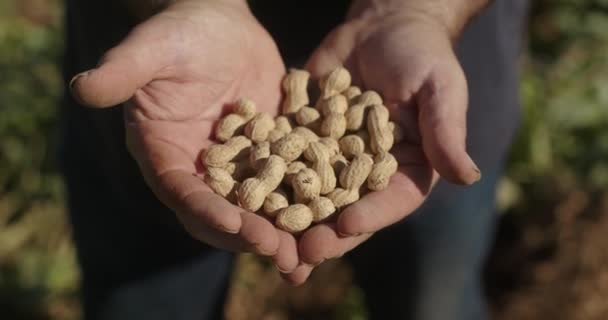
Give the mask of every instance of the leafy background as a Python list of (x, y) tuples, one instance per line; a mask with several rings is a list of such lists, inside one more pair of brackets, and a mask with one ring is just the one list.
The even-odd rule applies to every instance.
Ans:
[[(521, 91), (525, 119), (512, 149), (508, 170), (497, 191), (502, 223), (485, 275), (487, 289), (495, 319), (607, 319), (608, 313), (608, 253), (603, 246), (608, 229), (608, 82), (608, 0), (536, 0), (533, 4), (529, 23), (527, 49), (522, 60), (523, 72)], [(56, 161), (58, 109), (63, 90), (59, 64), (63, 45), (61, 0), (0, 0), (0, 319), (78, 319), (81, 315), (78, 300), (78, 271), (65, 217), (64, 192)], [(260, 319), (285, 319), (308, 314), (320, 314), (336, 319), (365, 319), (365, 307), (361, 302), (362, 294), (352, 285), (347, 266), (335, 262), (327, 264), (316, 273), (311, 283), (297, 290), (288, 290), (263, 262), (244, 254), (239, 260), (226, 310), (228, 319), (243, 319), (245, 312)]]

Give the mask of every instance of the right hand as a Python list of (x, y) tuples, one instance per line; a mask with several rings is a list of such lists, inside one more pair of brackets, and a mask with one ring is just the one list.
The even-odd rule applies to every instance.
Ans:
[(182, 0), (172, 1), (169, 7), (136, 27), (123, 42), (106, 53), (98, 67), (78, 75), (73, 79), (71, 85), (75, 98), (85, 105), (101, 108), (114, 106), (128, 101), (125, 107), (125, 121), (128, 149), (139, 165), (146, 182), (161, 201), (175, 212), (187, 231), (195, 238), (215, 247), (233, 251), (249, 251), (264, 255), (272, 255), (279, 270), (288, 272), (296, 268), (298, 261), (296, 240), (293, 236), (276, 228), (265, 218), (237, 207), (213, 192), (201, 179), (204, 169), (200, 164), (200, 151), (209, 147), (214, 122), (220, 118), (223, 106), (245, 96), (256, 102), (259, 111), (277, 114), (280, 98), (280, 84), (285, 68), (275, 44), (269, 35), (255, 19), (243, 0), (214, 1)]

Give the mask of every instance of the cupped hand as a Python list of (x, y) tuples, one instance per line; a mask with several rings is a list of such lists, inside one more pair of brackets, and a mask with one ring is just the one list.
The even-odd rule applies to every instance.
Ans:
[(366, 240), (375, 232), (403, 219), (421, 205), (440, 176), (451, 182), (468, 185), (480, 179), (479, 170), (466, 152), (465, 143), (468, 96), (466, 79), (453, 50), (449, 32), (437, 17), (421, 12), (399, 8), (379, 8), (372, 5), (355, 5), (346, 21), (329, 34), (308, 61), (307, 68), (317, 78), (342, 64), (350, 70), (355, 84), (381, 93), (393, 119), (404, 128), (405, 139), (392, 148), (400, 167), (385, 190), (368, 194), (342, 211), (336, 222), (317, 225), (303, 234), (299, 242), (300, 257), (304, 262), (291, 274), (286, 276), (287, 280), (297, 284), (305, 281), (314, 266), (327, 259), (341, 256)]
[(212, 191), (201, 179), (204, 171), (199, 162), (200, 152), (210, 146), (213, 125), (220, 117), (224, 106), (242, 97), (255, 101), (260, 111), (277, 113), (280, 96), (280, 81), (286, 70), (273, 40), (250, 13), (245, 1), (172, 1), (169, 7), (136, 27), (123, 42), (106, 53), (98, 67), (78, 75), (72, 81), (71, 85), (75, 98), (85, 105), (96, 107), (109, 107), (128, 101), (125, 107), (125, 121), (128, 150), (136, 160), (147, 183), (159, 199), (175, 212), (187, 231), (196, 238), (212, 246), (233, 251), (249, 251), (273, 257), (279, 270), (292, 271), (298, 262), (296, 241), (293, 236), (276, 228), (264, 218), (233, 205)]

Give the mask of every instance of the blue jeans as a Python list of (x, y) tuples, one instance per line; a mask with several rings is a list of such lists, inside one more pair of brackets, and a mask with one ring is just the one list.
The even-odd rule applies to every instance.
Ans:
[(378, 233), (348, 256), (354, 268), (356, 280), (365, 293), (371, 319), (446, 320), (483, 319), (487, 318), (481, 283), (481, 272), (487, 252), (492, 242), (497, 217), (495, 209), (495, 189), (501, 170), (495, 169), (489, 172), (485, 171), (481, 181), (471, 187), (460, 187), (441, 182), (422, 207), (404, 221)]

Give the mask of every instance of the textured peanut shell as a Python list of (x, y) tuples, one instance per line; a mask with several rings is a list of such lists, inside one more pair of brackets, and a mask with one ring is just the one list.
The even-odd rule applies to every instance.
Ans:
[(308, 127), (314, 130), (315, 126), (318, 125), (321, 115), (317, 109), (311, 107), (305, 106), (300, 109), (295, 115), (296, 122), (300, 125)]
[(351, 76), (348, 70), (342, 67), (337, 67), (327, 75), (323, 77), (319, 80), (319, 85), (321, 92), (323, 98), (327, 98), (333, 96), (342, 92), (350, 86), (351, 82)]
[(394, 156), (387, 152), (381, 152), (374, 157), (374, 164), (370, 173), (367, 180), (367, 186), (369, 190), (375, 191), (379, 191), (387, 188), (391, 178), (396, 172), (398, 168), (398, 164)]
[(287, 168), (283, 182), (289, 185), (291, 185), (291, 181), (293, 177), (294, 176), (301, 170), (307, 168), (307, 166), (304, 162), (298, 161), (293, 161), (287, 165)]
[(358, 190), (350, 190), (341, 188), (337, 188), (330, 193), (327, 197), (331, 200), (336, 208), (341, 208), (348, 205), (353, 203), (359, 200), (360, 196)]
[(229, 139), (226, 143), (213, 145), (208, 148), (204, 155), (203, 163), (204, 163), (206, 167), (222, 167), (232, 160), (237, 158), (247, 152), (252, 143), (246, 136), (237, 136)]
[(370, 107), (377, 104), (382, 104), (382, 100), (379, 94), (373, 91), (367, 91), (356, 97), (351, 105), (345, 113), (347, 124), (347, 129), (352, 131), (359, 130), (365, 125), (366, 114), (366, 110)]
[(275, 118), (275, 128), (269, 132), (268, 137), (268, 141), (272, 143), (277, 141), (283, 137), (287, 134), (292, 131), (292, 125), (290, 121), (287, 117), (283, 116), (278, 116), (280, 117)]
[(360, 136), (355, 134), (350, 134), (352, 135), (347, 135), (343, 137), (339, 140), (340, 150), (347, 159), (351, 159), (357, 155), (365, 152), (365, 147), (366, 145), (364, 140)]
[(263, 210), (268, 216), (272, 217), (276, 217), (276, 216), (280, 210), (289, 206), (289, 202), (287, 196), (284, 191), (280, 190), (276, 190), (267, 195), (263, 205)]
[(306, 203), (319, 197), (320, 193), (321, 185), (321, 181), (319, 176), (314, 170), (309, 168), (306, 168), (299, 171), (291, 180), (291, 184), (293, 188), (295, 201), (298, 203)]
[(289, 73), (284, 78), (282, 82), (282, 86), (285, 96), (282, 107), (282, 114), (291, 114), (296, 112), (301, 108), (309, 103), (309, 98), (307, 90), (310, 75), (307, 71), (294, 69), (290, 69)]
[(275, 122), (273, 118), (270, 114), (266, 113), (258, 113), (254, 118), (249, 121), (245, 127), (244, 131), (245, 135), (255, 142), (261, 142), (267, 140), (269, 132), (275, 128)]
[(389, 113), (387, 108), (381, 105), (375, 105), (370, 108), (367, 120), (367, 126), (370, 137), (370, 148), (373, 153), (376, 154), (383, 151), (389, 151), (394, 142), (394, 136), (388, 125)]
[(345, 90), (342, 94), (350, 101), (357, 97), (358, 96), (362, 93), (360, 88), (356, 86), (351, 86)]
[(325, 195), (335, 189), (337, 180), (335, 173), (330, 163), (330, 155), (327, 147), (320, 142), (312, 142), (304, 152), (304, 157), (308, 160), (312, 162), (311, 168), (316, 172), (319, 177), (321, 183), (320, 194)]
[(251, 167), (249, 159), (244, 159), (234, 162), (230, 162), (224, 166), (222, 168), (229, 172), (233, 179), (237, 181), (242, 181), (247, 178), (255, 176), (256, 172), (254, 168)]
[(234, 111), (223, 118), (219, 121), (215, 131), (216, 139), (220, 141), (225, 142), (234, 136), (242, 134), (243, 129), (249, 120), (250, 120), (256, 115), (256, 108), (253, 101), (245, 99), (239, 99), (236, 103)]
[(265, 161), (271, 154), (270, 149), (270, 143), (266, 141), (263, 141), (252, 147), (249, 156), (249, 162), (251, 167), (257, 170), (262, 166)]
[(215, 168), (211, 167), (206, 170), (204, 177), (204, 181), (216, 194), (220, 195), (225, 198), (232, 192), (235, 185), (235, 181), (229, 172), (223, 169), (219, 168)]
[(336, 176), (337, 177), (339, 177), (344, 168), (345, 168), (349, 165), (349, 161), (342, 154), (338, 154), (333, 156), (330, 158), (330, 163), (333, 169)]
[(297, 159), (302, 153), (306, 148), (308, 144), (307, 140), (301, 135), (293, 132), (288, 134), (274, 143), (271, 144), (271, 153), (279, 156), (287, 162), (291, 162)]
[(339, 153), (340, 153), (340, 148), (339, 144), (337, 140), (329, 137), (323, 137), (319, 139), (319, 142), (323, 144), (327, 149), (329, 153), (330, 158)]
[(340, 174), (339, 181), (341, 186), (346, 189), (354, 190), (358, 190), (361, 185), (365, 182), (371, 170), (374, 163), (372, 158), (368, 154), (360, 154), (355, 157), (346, 168), (344, 168)]
[(240, 185), (238, 192), (239, 204), (245, 209), (254, 212), (261, 208), (267, 195), (278, 187), (282, 181), (287, 167), (285, 161), (280, 157), (272, 154), (267, 160), (264, 165), (255, 177), (247, 179)]
[(312, 212), (313, 216), (313, 222), (319, 222), (327, 218), (336, 212), (336, 208), (332, 200), (326, 197), (320, 197), (311, 201), (308, 205)]
[(299, 135), (303, 137), (306, 141), (306, 145), (307, 147), (309, 143), (319, 140), (319, 136), (309, 128), (303, 127), (300, 126), (293, 129), (291, 133)]
[(302, 231), (306, 229), (312, 224), (313, 220), (313, 214), (311, 210), (306, 205), (300, 204), (295, 204), (280, 210), (276, 218), (276, 225), (283, 230), (292, 233), (296, 233)]

